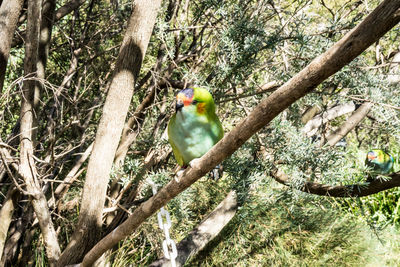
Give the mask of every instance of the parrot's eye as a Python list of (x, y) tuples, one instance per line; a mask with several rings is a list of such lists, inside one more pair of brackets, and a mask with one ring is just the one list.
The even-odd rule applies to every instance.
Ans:
[(195, 105), (199, 102), (197, 100), (193, 100), (192, 103), (194, 105)]

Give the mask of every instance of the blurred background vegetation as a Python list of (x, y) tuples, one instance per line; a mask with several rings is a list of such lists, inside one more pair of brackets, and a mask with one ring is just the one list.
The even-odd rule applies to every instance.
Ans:
[[(383, 149), (395, 157), (395, 171), (399, 171), (400, 111), (399, 66), (392, 61), (400, 52), (400, 33), (398, 25), (351, 63), (282, 113), (224, 162), (224, 175), (218, 182), (204, 177), (168, 204), (172, 219), (171, 237), (178, 242), (225, 198), (229, 191), (236, 190), (238, 197), (238, 210), (234, 218), (206, 248), (189, 262), (189, 266), (400, 266), (400, 190), (396, 188), (367, 197), (340, 199), (310, 195), (297, 190), (305, 180), (334, 185), (364, 183), (369, 173), (364, 161), (367, 151), (373, 148)], [(172, 0), (163, 2), (131, 105), (130, 117), (134, 117), (136, 109), (154, 89), (154, 96), (135, 125), (136, 137), (130, 148), (122, 166), (116, 166), (110, 179), (110, 195), (113, 184), (121, 196), (120, 204), (132, 211), (138, 204), (127, 196), (136, 189), (134, 199), (138, 202), (151, 196), (151, 188), (143, 180), (149, 178), (161, 186), (167, 183), (176, 164), (166, 140), (165, 127), (173, 111), (174, 96), (181, 88), (177, 83), (207, 87), (213, 94), (225, 132), (229, 131), (277, 86), (264, 90), (266, 84), (283, 84), (352, 29), (380, 3), (375, 0), (352, 1), (270, 0), (266, 1), (238, 0), (221, 1), (213, 0)], [(117, 54), (132, 7), (131, 1), (91, 1), (86, 3), (54, 24), (46, 73), (45, 90), (41, 99), (36, 154), (40, 159), (51, 158), (51, 165), (41, 165), (40, 173), (56, 180), (63, 180), (74, 164), (76, 155), (83, 152), (93, 141)], [(162, 256), (162, 232), (158, 229), (156, 216), (152, 216), (141, 228), (120, 244), (110, 257), (113, 266), (145, 266)], [(21, 97), (19, 84), (23, 76), (24, 47), (17, 44), (12, 49), (3, 92), (0, 98), (0, 135), (2, 140), (9, 140), (18, 122)], [(51, 209), (62, 248), (67, 244), (79, 213), (79, 199), (85, 175), (85, 163), (78, 178)], [(30, 221), (32, 227), (22, 235), (31, 237), (29, 245), (21, 243), (10, 259), (15, 264), (46, 266), (44, 248), (37, 223)], [(326, 136), (339, 127), (366, 100), (374, 104), (366, 117), (344, 138), (333, 147), (326, 144)], [(344, 104), (352, 104), (354, 108), (342, 115), (324, 121), (311, 131), (305, 131), (305, 125), (312, 119)], [(274, 162), (280, 162), (280, 166), (293, 180), (289, 187), (277, 183), (269, 174)], [(158, 156), (155, 164), (144, 166), (144, 159), (151, 151)], [(4, 200), (9, 184), (5, 179), (1, 186), (0, 202)], [(46, 120), (51, 116), (59, 123), (49, 132)], [(15, 216), (22, 216), (30, 209), (21, 204)], [(75, 60), (76, 66), (67, 82), (62, 83)], [(24, 262), (20, 255), (31, 249), (31, 259)], [(54, 105), (58, 108), (56, 114), (49, 113)], [(47, 191), (49, 198), (54, 194), (51, 186)], [(19, 27), (19, 33), (24, 31), (24, 21)], [(67, 1), (57, 1), (58, 8)]]

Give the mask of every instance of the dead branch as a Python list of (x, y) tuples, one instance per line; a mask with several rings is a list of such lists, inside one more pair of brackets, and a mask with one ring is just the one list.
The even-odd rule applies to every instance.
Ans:
[(57, 187), (54, 192), (54, 194), (56, 198), (56, 200), (60, 198), (61, 198), (62, 194), (67, 191), (69, 187), (78, 177), (78, 172), (80, 175), (82, 169), (81, 168), (83, 164), (87, 159), (89, 156), (91, 152), (93, 147), (93, 143), (88, 146), (88, 147), (82, 155), (78, 157), (75, 164), (65, 177), (65, 178), (61, 184), (57, 186)]
[[(275, 81), (271, 81), (273, 82), (269, 82), (262, 85), (254, 92), (250, 94), (244, 94), (238, 95), (232, 96), (234, 95), (228, 95), (223, 98), (223, 99), (218, 101), (217, 103), (222, 103), (231, 101), (238, 100), (242, 98), (251, 97), (251, 96), (263, 94), (268, 92), (272, 92), (279, 88), (279, 84)], [(245, 91), (247, 90), (243, 90), (241, 91)]]
[[(68, 14), (77, 9), (87, 1), (85, 0), (71, 0), (64, 5), (57, 9), (54, 14), (54, 22), (55, 22), (61, 19)], [(11, 46), (13, 47), (18, 46), (22, 44), (26, 38), (26, 33), (25, 31), (21, 31), (18, 35), (14, 36), (17, 37), (12, 41)], [(43, 8), (47, 8), (44, 6), (47, 4), (44, 4)], [(19, 22), (21, 23), (21, 19)]]

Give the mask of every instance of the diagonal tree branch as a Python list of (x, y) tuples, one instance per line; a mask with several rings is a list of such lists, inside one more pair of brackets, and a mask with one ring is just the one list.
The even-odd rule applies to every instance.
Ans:
[(173, 179), (154, 196), (144, 203), (140, 205), (128, 219), (104, 238), (86, 254), (81, 266), (90, 266), (105, 252), (131, 233), (149, 217), (170, 200), (180, 193), (208, 172), (215, 166), (238, 149), (248, 139), (294, 102), (313, 90), (317, 85), (349, 63), (400, 21), (400, 0), (385, 0), (355, 28), (349, 32), (331, 48), (315, 59), (305, 68), (268, 97), (261, 101), (259, 105), (230, 132), (209, 151), (184, 172), (182, 177), (177, 181)]
[[(367, 183), (341, 186), (334, 186), (311, 182), (305, 182), (301, 188), (295, 188), (304, 192), (323, 196), (338, 197), (357, 197), (366, 196), (395, 187), (400, 186), (400, 175), (391, 174), (391, 180), (385, 180), (377, 179)], [(349, 117), (347, 121), (340, 126), (337, 130), (332, 133), (326, 138), (328, 145), (333, 146), (345, 136), (363, 120), (371, 109), (374, 103), (369, 102), (365, 102)], [(287, 186), (291, 186), (291, 178), (281, 170), (275, 167), (270, 174), (276, 181)]]

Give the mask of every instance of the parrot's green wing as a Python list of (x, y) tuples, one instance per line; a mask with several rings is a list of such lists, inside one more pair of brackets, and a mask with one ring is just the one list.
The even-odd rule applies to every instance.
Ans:
[(183, 158), (173, 140), (171, 137), (171, 127), (174, 127), (176, 117), (175, 114), (171, 117), (171, 118), (168, 124), (168, 136), (169, 142), (171, 146), (175, 157), (179, 165), (182, 166), (184, 165)]

